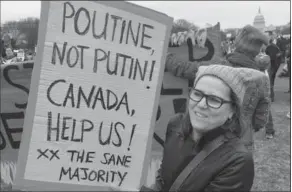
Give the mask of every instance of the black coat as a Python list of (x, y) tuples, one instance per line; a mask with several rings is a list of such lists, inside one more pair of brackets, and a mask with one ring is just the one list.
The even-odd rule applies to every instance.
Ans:
[(282, 37), (278, 39), (276, 45), (280, 50), (281, 51), (285, 51), (286, 49), (286, 48), (288, 41), (284, 38)]
[[(233, 137), (229, 137), (221, 146), (214, 151), (199, 164), (197, 168), (193, 170), (188, 178), (182, 184), (180, 191), (202, 191), (206, 192), (217, 191), (249, 191), (252, 187), (254, 176), (254, 166), (252, 154), (250, 153), (239, 139), (233, 135)], [(184, 138), (184, 131), (186, 127), (184, 115), (180, 114), (174, 117), (170, 122), (167, 128), (166, 141), (165, 143), (162, 163), (156, 179), (156, 190), (161, 191), (168, 191), (175, 179), (192, 158), (204, 147), (206, 143), (216, 138), (219, 134), (224, 132), (215, 129), (213, 133), (209, 133), (194, 146), (190, 138)]]
[(271, 62), (272, 63), (279, 61), (280, 60), (276, 60), (280, 58), (280, 49), (276, 46), (278, 45), (273, 44), (269, 44), (271, 45), (268, 45), (265, 52), (266, 52), (266, 54), (270, 56)]

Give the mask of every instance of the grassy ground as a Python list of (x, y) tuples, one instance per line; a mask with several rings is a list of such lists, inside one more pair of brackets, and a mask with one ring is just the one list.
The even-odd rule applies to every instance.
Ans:
[[(264, 129), (260, 132), (255, 134), (255, 151), (254, 155), (255, 165), (255, 178), (253, 187), (251, 191), (290, 191), (291, 187), (290, 180), (291, 182), (290, 175), (291, 166), (290, 157), (291, 153), (290, 148), (291, 141), (290, 126), (291, 125), (290, 120), (285, 116), (290, 109), (290, 94), (285, 93), (288, 89), (288, 78), (277, 78), (275, 84), (275, 102), (272, 103), (272, 111), (274, 123), (274, 128), (276, 132), (275, 138), (271, 140), (266, 140)], [(279, 70), (280, 73), (282, 67)]]

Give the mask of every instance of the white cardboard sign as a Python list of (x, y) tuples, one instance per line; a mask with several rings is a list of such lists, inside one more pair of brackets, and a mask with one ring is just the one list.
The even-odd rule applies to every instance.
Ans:
[(15, 180), (15, 188), (29, 190), (109, 190), (114, 187), (126, 190), (138, 190), (145, 180), (150, 159), (151, 145), (164, 70), (165, 57), (172, 23), (172, 18), (160, 13), (125, 2), (75, 1), (66, 2), (58, 1), (42, 2), (42, 12), (39, 33), (38, 51), (32, 77), (30, 91), (18, 161), (17, 172)]

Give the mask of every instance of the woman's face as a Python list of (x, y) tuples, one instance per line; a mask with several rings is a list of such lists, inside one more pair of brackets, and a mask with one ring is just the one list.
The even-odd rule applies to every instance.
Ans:
[[(228, 118), (232, 118), (233, 112), (232, 105), (229, 103), (224, 103), (220, 108), (216, 109), (209, 107), (206, 102), (206, 97), (204, 97), (198, 102), (194, 101), (191, 99), (189, 99), (189, 110), (190, 118), (192, 126), (197, 132), (204, 133), (216, 128), (224, 124)], [(231, 91), (229, 87), (221, 80), (215, 77), (211, 76), (203, 76), (197, 83), (194, 88), (199, 91), (207, 95), (210, 95), (218, 97), (226, 101), (231, 101), (230, 94), (231, 96)]]

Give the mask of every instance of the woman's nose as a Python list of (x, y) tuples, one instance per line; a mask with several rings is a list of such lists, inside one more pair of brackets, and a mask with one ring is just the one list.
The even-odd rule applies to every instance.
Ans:
[(202, 100), (198, 102), (197, 105), (198, 107), (203, 108), (207, 108), (208, 107), (206, 101), (206, 97), (204, 97), (201, 99)]

